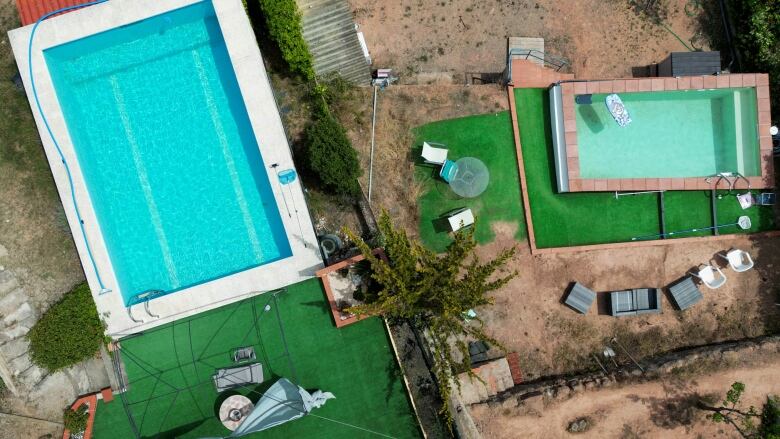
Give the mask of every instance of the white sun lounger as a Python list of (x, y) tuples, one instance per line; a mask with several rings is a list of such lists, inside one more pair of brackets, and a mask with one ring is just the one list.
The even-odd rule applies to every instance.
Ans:
[(751, 257), (747, 252), (737, 249), (732, 249), (727, 252), (725, 256), (721, 254), (717, 255), (727, 260), (731, 268), (736, 272), (743, 272), (751, 269), (755, 265)]
[(702, 281), (709, 289), (716, 289), (724, 285), (727, 279), (725, 275), (719, 267), (711, 265), (704, 265), (699, 268), (698, 274), (690, 273)]
[(421, 155), (425, 162), (431, 164), (443, 165), (447, 158), (448, 153), (448, 149), (444, 148), (435, 147), (431, 145), (444, 146), (440, 144), (424, 142)]
[(466, 227), (473, 225), (475, 220), (471, 209), (464, 209), (448, 217), (448, 221), (451, 229), (454, 232)]

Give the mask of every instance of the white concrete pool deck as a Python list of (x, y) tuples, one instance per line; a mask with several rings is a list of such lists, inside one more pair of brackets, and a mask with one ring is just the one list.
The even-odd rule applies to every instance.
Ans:
[[(9, 31), (9, 37), (45, 150), (88, 282), (100, 314), (107, 326), (107, 334), (117, 338), (211, 309), (256, 294), (273, 290), (310, 278), (323, 264), (299, 179), (291, 185), (293, 199), (286, 198), (289, 205), (298, 207), (293, 213), (286, 210), (281, 186), (271, 168), (266, 169), (292, 252), (290, 257), (163, 296), (148, 302), (149, 314), (142, 303), (131, 307), (132, 319), (125, 305), (115, 274), (54, 88), (43, 54), (45, 49), (202, 1), (198, 0), (110, 0), (105, 3), (95, 5), (47, 19), (37, 29), (32, 49), (32, 70), (41, 107), (69, 165), (73, 179), (73, 188), (95, 264), (105, 287), (112, 291), (100, 295), (100, 283), (89, 257), (87, 246), (79, 224), (66, 171), (54, 144), (41, 118), (32, 93), (28, 60), (28, 45), (33, 25)], [(255, 36), (240, 0), (216, 0), (213, 4), (258, 144), (265, 165), (279, 163), (279, 169), (294, 169), (291, 152)]]

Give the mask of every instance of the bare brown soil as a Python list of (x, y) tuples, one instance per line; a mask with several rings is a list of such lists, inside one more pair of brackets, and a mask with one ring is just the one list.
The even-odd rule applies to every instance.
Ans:
[[(712, 242), (531, 256), (525, 244), (519, 244), (520, 251), (510, 266), (519, 276), (493, 295), (496, 304), (479, 311), (490, 333), (505, 344), (508, 350), (519, 352), (525, 379), (583, 369), (598, 367), (591, 355), (602, 350), (610, 338), (617, 337), (633, 356), (641, 358), (681, 347), (762, 335), (780, 326), (780, 308), (774, 305), (778, 298), (776, 286), (780, 280), (776, 267), (780, 266), (777, 237)], [(757, 263), (754, 270), (738, 274), (724, 267), (728, 280), (725, 286), (713, 291), (701, 285), (704, 300), (682, 313), (674, 308), (667, 293), (662, 297), (663, 314), (616, 318), (609, 315), (608, 292), (641, 287), (664, 287), (683, 277), (687, 271), (709, 261), (723, 265), (723, 260), (716, 257), (716, 253), (736, 247), (750, 252)], [(596, 303), (587, 315), (581, 315), (562, 304), (567, 288), (576, 280), (600, 293)], [(495, 242), (480, 249), (480, 254), (486, 258), (497, 253), (499, 249), (518, 244), (512, 239), (513, 231), (498, 228)]]
[[(595, 390), (577, 394), (565, 401), (552, 403), (537, 410), (525, 407), (502, 410), (491, 409), (484, 405), (473, 406), (471, 411), (484, 438), (506, 438), (529, 437), (545, 439), (578, 437), (591, 438), (735, 438), (739, 436), (734, 428), (725, 424), (717, 424), (706, 418), (706, 412), (695, 408), (695, 404), (700, 398), (718, 403), (733, 382), (739, 381), (746, 385), (742, 408), (746, 408), (752, 405), (759, 409), (765, 401), (767, 394), (780, 394), (780, 370), (775, 366), (780, 359), (775, 355), (756, 360), (751, 364), (709, 373), (689, 379), (671, 378), (641, 384)], [(566, 431), (568, 424), (579, 418), (587, 418), (590, 422), (590, 430), (574, 435)]]
[[(462, 82), (465, 72), (502, 72), (505, 66), (508, 36), (544, 37), (546, 52), (569, 59), (575, 73), (582, 78), (602, 78), (631, 76), (631, 66), (641, 66), (660, 61), (671, 51), (688, 51), (669, 31), (636, 13), (627, 0), (402, 0), (395, 2), (377, 2), (369, 0), (349, 0), (356, 20), (365, 36), (375, 67), (394, 68), (405, 83)], [(655, 3), (666, 4), (666, 24), (690, 46), (690, 41), (697, 33), (697, 24), (683, 11), (688, 0), (669, 0)]]

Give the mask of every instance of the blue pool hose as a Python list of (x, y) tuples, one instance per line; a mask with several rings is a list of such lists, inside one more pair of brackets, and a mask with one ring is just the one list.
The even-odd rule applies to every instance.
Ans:
[(109, 293), (110, 289), (106, 288), (100, 275), (98, 270), (87, 238), (83, 220), (76, 199), (73, 181), (70, 169), (59, 144), (56, 139), (41, 106), (36, 88), (32, 65), (32, 48), (35, 34), (39, 25), (45, 20), (54, 15), (73, 10), (101, 3), (107, 2), (109, 0), (96, 0), (84, 4), (66, 7), (55, 10), (44, 15), (37, 20), (34, 25), (31, 32), (28, 47), (28, 63), (30, 82), (32, 92), (38, 112), (48, 133), (54, 144), (66, 171), (72, 200), (74, 208), (89, 259), (95, 273), (100, 289), (100, 294)]

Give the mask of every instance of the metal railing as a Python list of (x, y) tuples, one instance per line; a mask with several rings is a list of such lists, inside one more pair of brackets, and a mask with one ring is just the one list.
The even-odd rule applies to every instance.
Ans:
[(569, 61), (561, 57), (551, 55), (541, 51), (533, 49), (521, 49), (515, 48), (508, 51), (507, 60), (507, 79), (511, 81), (512, 75), (512, 62), (513, 57), (516, 57), (524, 59), (534, 59), (542, 61), (544, 66), (558, 72), (563, 68), (570, 65)]

